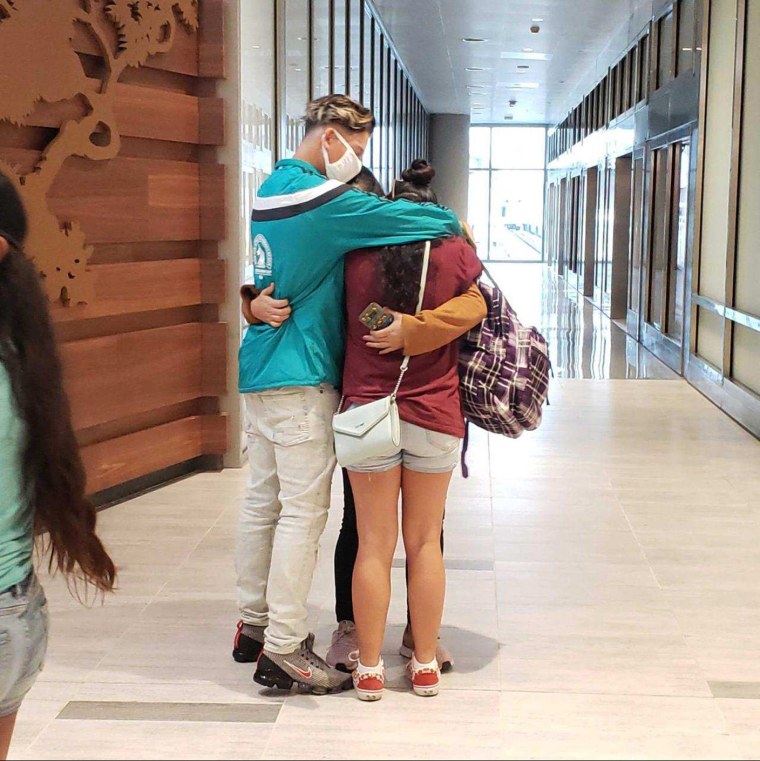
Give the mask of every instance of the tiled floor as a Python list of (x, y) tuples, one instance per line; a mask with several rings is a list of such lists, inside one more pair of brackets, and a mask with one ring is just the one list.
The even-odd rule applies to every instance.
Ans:
[(634, 340), (619, 326), (547, 268), (539, 264), (487, 264), (488, 270), (496, 279), (524, 322), (536, 325), (548, 340), (556, 373), (558, 378), (623, 379), (672, 379), (677, 377), (674, 373)]
[[(448, 600), (443, 635), (458, 658), (438, 699), (416, 699), (404, 686), (396, 650), (404, 622), (403, 569), (397, 567), (386, 649), (392, 688), (381, 704), (361, 704), (351, 693), (321, 698), (265, 694), (251, 680), (252, 668), (234, 663), (229, 655), (236, 617), (232, 555), (237, 510), (245, 475), (240, 470), (195, 476), (102, 513), (103, 534), (122, 568), (118, 595), (83, 610), (70, 597), (60, 579), (46, 579), (54, 630), (46, 669), (22, 710), (11, 758), (124, 759), (205, 758), (757, 758), (760, 752), (760, 445), (682, 381), (558, 380), (541, 430), (514, 441), (475, 435), (470, 458), (472, 478), (453, 483), (447, 521)], [(341, 494), (337, 484), (311, 600), (311, 613), (319, 648), (326, 648), (333, 625), (332, 552), (340, 520)]]

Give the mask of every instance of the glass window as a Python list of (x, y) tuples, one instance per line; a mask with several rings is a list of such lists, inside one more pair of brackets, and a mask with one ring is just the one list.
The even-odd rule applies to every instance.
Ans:
[[(275, 109), (275, 58), (274, 53), (275, 21), (273, 4), (267, 0), (251, 0), (242, 6), (241, 27), (247, 32), (243, 37), (241, 79), (242, 146), (243, 223), (246, 227), (258, 188), (272, 173), (275, 158), (274, 151), (275, 131), (274, 127)], [(253, 254), (250, 236), (246, 235), (246, 247), (243, 266), (243, 282), (253, 282)]]
[(394, 122), (393, 126), (395, 147), (394, 162), (395, 169), (394, 176), (399, 177), (404, 168), (402, 155), (403, 151), (403, 147), (402, 143), (403, 139), (403, 82), (399, 65), (394, 56), (394, 80), (395, 84), (394, 111)]
[(625, 113), (633, 104), (632, 95), (633, 65), (633, 51), (629, 51), (626, 55), (624, 62), (624, 77), (623, 100), (623, 105), (622, 109)]
[(653, 171), (654, 193), (652, 235), (650, 247), (650, 278), (648, 316), (648, 321), (663, 333), (665, 317), (663, 311), (663, 298), (668, 256), (669, 232), (668, 186), (669, 178), (669, 148), (656, 150), (653, 155), (654, 162)]
[(674, 17), (672, 12), (659, 21), (659, 39), (658, 62), (658, 87), (662, 87), (673, 78), (673, 67)]
[(732, 377), (755, 393), (760, 395), (760, 333), (744, 326), (735, 323), (733, 335), (732, 367), (731, 372)]
[[(500, 261), (541, 261), (543, 257), (545, 164), (547, 144), (547, 133), (543, 127), (471, 127), (470, 132), (470, 222), (473, 226), (480, 255), (485, 259)], [(580, 115), (579, 108), (575, 116), (578, 122)], [(552, 137), (559, 139), (559, 132)]]
[(630, 308), (638, 314), (640, 309), (641, 269), (644, 204), (644, 163), (643, 158), (637, 158), (634, 163), (632, 194), (632, 214), (631, 229), (632, 233), (631, 250), (631, 259), (628, 303)]
[(638, 100), (645, 100), (649, 94), (650, 66), (650, 51), (651, 39), (648, 33), (640, 42), (639, 65), (639, 85)]
[(362, 57), (363, 35), (363, 12), (361, 0), (349, 0), (350, 14), (350, 35), (349, 39), (350, 57), (350, 67), (348, 71), (349, 85), (348, 91), (351, 97), (361, 102), (363, 98), (363, 74)]
[(675, 240), (670, 252), (670, 261), (667, 333), (673, 338), (680, 342), (682, 338), (684, 322), (684, 309), (688, 230), (688, 214), (690, 163), (690, 148), (688, 144), (682, 144), (676, 147), (678, 152), (679, 182), (674, 200), (677, 205), (675, 210), (676, 228), (674, 232)]
[(492, 166), (496, 169), (543, 169), (545, 161), (545, 146), (546, 136), (544, 127), (505, 127), (493, 129), (493, 151)]
[(641, 47), (638, 43), (631, 52), (631, 106), (636, 105), (640, 99), (639, 95), (640, 91), (640, 83), (639, 79), (640, 75), (640, 63)]
[(384, 51), (386, 86), (385, 109), (385, 141), (384, 184), (390, 190), (394, 177), (394, 132), (393, 128), (395, 113), (394, 105), (395, 81), (393, 74), (393, 62), (392, 51), (386, 42)]
[(696, 40), (696, 8), (697, 0), (681, 0), (678, 13), (678, 74), (693, 71), (694, 67)]
[(313, 28), (312, 51), (312, 97), (317, 98), (330, 94), (330, 34), (329, 27), (330, 21), (329, 0), (313, 0), (313, 15), (312, 22)]
[(479, 254), (483, 259), (487, 258), (489, 243), (489, 232), (488, 228), (489, 216), (489, 188), (490, 172), (481, 170), (471, 170), (469, 186), (469, 222), (472, 228)]
[(383, 58), (383, 44), (382, 35), (377, 27), (373, 46), (374, 54), (373, 64), (375, 97), (374, 108), (377, 125), (371, 141), (372, 149), (372, 167), (374, 172), (381, 184), (385, 185), (382, 169), (384, 157), (384, 122), (385, 106), (384, 89), (385, 85), (384, 68), (382, 64)]
[(346, 18), (347, 0), (333, 0), (334, 6), (333, 51), (333, 93), (347, 93), (347, 64), (346, 53), (347, 35)]
[(542, 250), (544, 195), (544, 170), (499, 170), (492, 172), (492, 179), (490, 213), (490, 258), (498, 260), (518, 260), (522, 261), (541, 260)]
[(368, 11), (364, 15), (364, 47), (363, 54), (364, 58), (362, 68), (363, 77), (362, 98), (364, 105), (374, 111), (374, 90), (373, 86), (374, 66), (374, 58), (372, 54), (374, 43), (373, 33), (374, 23)]
[(307, 0), (290, 0), (285, 7), (285, 69), (284, 76), (285, 86), (281, 94), (284, 104), (283, 116), (283, 138), (280, 152), (282, 157), (292, 157), (303, 136), (303, 126), (302, 119), (306, 103), (309, 99), (308, 65), (309, 51), (309, 13)]
[(487, 127), (474, 127), (470, 129), (470, 168), (490, 168), (491, 134), (491, 129)]

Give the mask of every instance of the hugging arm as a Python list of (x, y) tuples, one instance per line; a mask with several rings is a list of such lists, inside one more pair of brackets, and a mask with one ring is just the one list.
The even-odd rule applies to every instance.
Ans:
[(485, 319), (487, 312), (486, 302), (477, 284), (473, 284), (465, 293), (450, 300), (436, 309), (422, 311), (416, 316), (405, 314), (394, 313), (394, 323), (384, 330), (371, 332), (365, 339), (368, 347), (379, 350), (382, 355), (403, 349), (404, 353), (410, 356), (415, 356), (433, 351), (456, 340)]

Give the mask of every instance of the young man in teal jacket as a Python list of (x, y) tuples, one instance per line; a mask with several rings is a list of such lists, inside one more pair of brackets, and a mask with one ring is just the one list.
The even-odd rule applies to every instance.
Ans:
[(386, 201), (346, 185), (361, 170), (361, 158), (376, 123), (370, 111), (344, 95), (331, 95), (313, 102), (307, 108), (305, 138), (293, 158), (278, 162), (272, 176), (261, 186), (252, 215), (255, 286), (261, 290), (275, 282), (276, 294), (289, 298), (293, 314), (282, 326), (256, 325), (249, 327), (240, 351), (240, 390), (245, 399), (251, 476), (241, 515), (237, 554), (238, 590), (242, 622), (241, 633), (263, 645), (254, 679), (264, 686), (289, 689), (294, 683), (317, 694), (350, 688), (352, 678), (333, 669), (313, 652), (313, 638), (308, 632), (306, 604), (316, 564), (318, 545), (327, 520), (332, 478), (336, 463), (331, 422), (338, 406), (344, 345), (343, 262), (346, 253), (361, 248), (392, 245), (462, 234), (455, 213), (438, 206)]

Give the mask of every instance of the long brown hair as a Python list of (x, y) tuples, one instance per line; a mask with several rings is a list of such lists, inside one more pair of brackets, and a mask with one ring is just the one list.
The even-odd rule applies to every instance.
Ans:
[(21, 251), (27, 234), (27, 218), (19, 194), (8, 178), (0, 173), (0, 235), (10, 243), (10, 251), (0, 261), (0, 360), (9, 375), (15, 403), (25, 427), (25, 437), (22, 454), (22, 473), (24, 494), (33, 508), (35, 534), (42, 539), (43, 547), (50, 550), (49, 569), (61, 571), (68, 577), (82, 580), (102, 591), (111, 591), (115, 584), (116, 568), (95, 532), (96, 514), (94, 507), (85, 495), (86, 479), (71, 420), (69, 402), (63, 387), (62, 370), (47, 302), (36, 267)]

